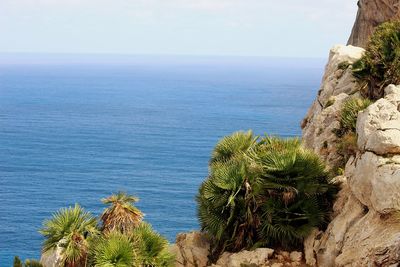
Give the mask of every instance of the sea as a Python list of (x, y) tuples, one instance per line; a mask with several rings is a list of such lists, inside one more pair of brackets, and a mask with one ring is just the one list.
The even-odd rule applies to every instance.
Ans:
[(98, 217), (104, 208), (101, 199), (122, 190), (141, 199), (136, 205), (144, 212), (146, 221), (150, 222), (157, 231), (173, 242), (178, 233), (199, 229), (195, 198), (200, 184), (207, 177), (209, 157), (214, 146), (222, 137), (237, 131), (252, 129), (256, 135), (278, 135), (284, 137), (301, 136), (300, 123), (318, 90), (326, 59), (242, 57), (138, 56), (64, 55), (31, 57), (21, 55), (0, 57), (0, 267), (11, 266), (15, 255), (25, 258), (40, 258), (42, 238), (39, 232), (43, 222), (59, 209), (78, 203)]

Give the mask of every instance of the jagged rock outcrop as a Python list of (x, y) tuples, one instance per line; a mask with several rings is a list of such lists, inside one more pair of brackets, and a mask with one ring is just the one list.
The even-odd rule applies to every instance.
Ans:
[(198, 232), (191, 232), (189, 233), (182, 233), (177, 235), (176, 242), (171, 249), (171, 252), (176, 255), (176, 267), (204, 267), (208, 266), (208, 258), (210, 251), (210, 241), (206, 234)]
[(363, 55), (364, 49), (352, 46), (337, 45), (331, 49), (328, 63), (326, 66), (324, 76), (322, 80), (322, 84), (317, 97), (310, 108), (305, 118), (302, 123), (303, 132), (302, 137), (303, 144), (308, 148), (313, 150), (332, 168), (341, 163), (343, 159), (337, 152), (337, 145), (338, 139), (333, 131), (340, 127), (339, 119), (341, 107), (344, 101), (351, 95), (358, 93), (358, 89), (357, 84), (348, 65), (353, 63)]
[[(385, 97), (372, 104), (358, 115), (357, 124), (357, 142), (359, 153), (348, 161), (345, 168), (345, 175), (341, 177), (342, 187), (334, 207), (334, 217), (325, 232), (315, 230), (305, 241), (305, 257), (308, 264), (312, 266), (397, 266), (400, 262), (400, 194), (400, 88), (392, 85), (385, 88)], [(320, 140), (315, 134), (317, 122), (324, 121), (331, 116), (323, 106), (314, 105), (309, 113), (306, 126), (304, 131), (308, 139), (306, 144), (315, 148)], [(337, 85), (331, 93), (325, 94), (325, 99), (336, 95)], [(329, 61), (327, 70), (332, 67), (332, 60)], [(317, 100), (324, 94), (320, 92)]]
[(40, 262), (43, 266), (44, 267), (58, 267), (63, 265), (62, 262), (62, 256), (61, 256), (63, 248), (61, 246), (57, 246), (57, 248), (46, 252), (41, 254)]
[(359, 7), (355, 23), (354, 24), (351, 35), (347, 44), (362, 47), (366, 47), (368, 40), (370, 36), (373, 32), (376, 26), (384, 22), (392, 19), (396, 19), (400, 18), (400, 0), (358, 0), (358, 7)]

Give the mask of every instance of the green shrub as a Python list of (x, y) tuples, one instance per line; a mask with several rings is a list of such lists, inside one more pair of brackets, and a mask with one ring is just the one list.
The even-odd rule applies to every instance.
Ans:
[(89, 249), (89, 238), (98, 234), (96, 218), (77, 204), (73, 207), (63, 208), (56, 212), (50, 220), (46, 220), (43, 227), (40, 231), (45, 237), (43, 244), (43, 252), (46, 252), (55, 249), (59, 246), (62, 248), (62, 252), (63, 264), (66, 266), (72, 266), (76, 267), (85, 266)]
[(345, 101), (340, 112), (340, 128), (333, 130), (334, 134), (339, 138), (336, 145), (336, 153), (341, 156), (341, 160), (339, 161), (332, 167), (331, 172), (332, 175), (341, 175), (344, 167), (348, 160), (351, 156), (355, 156), (358, 150), (357, 144), (356, 125), (357, 120), (359, 112), (367, 108), (372, 102), (372, 101), (366, 98), (361, 98), (353, 97)]
[[(138, 199), (125, 193), (120, 192), (102, 200), (104, 204), (109, 204), (100, 218), (102, 227), (101, 232), (97, 227), (99, 223), (96, 219), (77, 204), (73, 207), (61, 209), (53, 215), (51, 219), (45, 221), (41, 232), (45, 238), (43, 245), (44, 252), (57, 248), (61, 248), (62, 266), (67, 267), (156, 267), (167, 267), (174, 266), (175, 261), (174, 256), (168, 251), (169, 245), (167, 240), (152, 229), (150, 225), (141, 221), (144, 214), (131, 204)], [(40, 267), (37, 262), (31, 260), (25, 263), (25, 267)], [(21, 267), (19, 258), (17, 256), (14, 261), (15, 267)]]
[(21, 260), (18, 256), (15, 256), (14, 259), (13, 263), (13, 267), (43, 267), (43, 266), (40, 262), (36, 260), (30, 259), (25, 260), (25, 261), (24, 265)]
[(94, 248), (93, 256), (94, 260), (94, 266), (99, 267), (129, 267), (136, 266), (135, 261), (136, 254), (134, 253), (134, 249), (132, 244), (129, 238), (119, 232), (112, 232), (107, 235), (95, 241), (93, 246)]
[(374, 100), (383, 97), (384, 92), (384, 88), (390, 84), (400, 84), (400, 21), (392, 21), (384, 23), (377, 27), (368, 44), (365, 53), (362, 58), (353, 64), (353, 73), (356, 78), (358, 78), (363, 96)]
[[(295, 139), (282, 139), (275, 137), (266, 137), (258, 139), (250, 132), (238, 132), (224, 138), (218, 143), (213, 151), (208, 178), (202, 184), (197, 195), (198, 209), (198, 214), (202, 229), (215, 238), (214, 253), (218, 253), (225, 250), (234, 251), (253, 248), (262, 245), (268, 245), (288, 247), (298, 246), (314, 227), (322, 226), (326, 223), (335, 191), (335, 186), (329, 183), (324, 163), (314, 153), (301, 147), (299, 140)], [(223, 150), (230, 153), (221, 153), (221, 148), (229, 148)]]
[(336, 134), (340, 137), (349, 132), (355, 132), (356, 130), (356, 125), (358, 114), (361, 111), (365, 109), (373, 102), (370, 101), (372, 100), (353, 97), (346, 101), (343, 105), (340, 114), (340, 130)]
[(25, 260), (25, 262), (24, 267), (43, 267), (43, 266), (39, 261), (31, 259), (29, 259)]
[(135, 250), (137, 255), (137, 259), (139, 263), (139, 266), (165, 267), (174, 266), (174, 256), (169, 252), (168, 248), (169, 244), (167, 240), (162, 236), (158, 233), (153, 230), (150, 224), (143, 222), (138, 226), (134, 229), (131, 235), (131, 239)]
[(338, 167), (338, 172), (341, 167), (344, 167), (347, 162), (351, 156), (355, 156), (358, 150), (357, 141), (357, 135), (353, 132), (348, 132), (342, 136), (337, 145), (337, 153), (343, 157), (343, 159), (342, 163)]
[(23, 267), (21, 259), (17, 256), (15, 256), (14, 259), (13, 263), (13, 267)]
[(343, 70), (345, 70), (351, 65), (350, 62), (346, 61), (342, 61), (344, 62), (340, 62), (338, 65), (338, 69)]
[(335, 99), (334, 98), (330, 98), (325, 105), (324, 109), (325, 108), (327, 108), (331, 106), (335, 103)]

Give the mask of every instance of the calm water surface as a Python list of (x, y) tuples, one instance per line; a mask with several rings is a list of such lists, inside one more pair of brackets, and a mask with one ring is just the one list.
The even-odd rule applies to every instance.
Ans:
[(38, 232), (44, 219), (59, 208), (78, 203), (98, 216), (103, 208), (100, 199), (120, 189), (140, 197), (139, 207), (146, 214), (145, 219), (153, 224), (154, 228), (173, 241), (177, 233), (198, 228), (194, 198), (199, 185), (207, 174), (207, 162), (214, 144), (223, 136), (238, 130), (253, 129), (256, 134), (270, 133), (285, 136), (296, 136), (301, 133), (299, 125), (317, 91), (323, 69), (324, 60), (273, 59), (242, 59), (230, 60), (200, 60), (165, 62), (158, 64), (153, 61), (128, 64), (97, 65), (0, 65), (0, 266), (10, 266), (14, 255), (19, 255), (23, 258), (39, 258), (42, 239)]

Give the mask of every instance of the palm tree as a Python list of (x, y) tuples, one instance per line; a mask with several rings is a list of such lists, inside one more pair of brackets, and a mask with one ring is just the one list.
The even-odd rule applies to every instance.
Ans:
[(93, 258), (94, 266), (99, 267), (127, 267), (138, 266), (138, 264), (134, 264), (135, 262), (135, 254), (134, 249), (129, 237), (118, 232), (110, 232), (107, 236), (95, 241), (93, 252)]
[(131, 232), (134, 228), (138, 226), (142, 220), (144, 214), (132, 204), (137, 202), (138, 198), (128, 195), (123, 192), (119, 192), (111, 196), (101, 200), (105, 204), (110, 204), (110, 206), (104, 210), (103, 214), (101, 215), (101, 219), (103, 223), (102, 229), (103, 233), (108, 233), (114, 231), (118, 231), (122, 233), (127, 233)]
[(45, 239), (43, 245), (43, 252), (47, 252), (61, 247), (62, 264), (67, 267), (78, 267), (85, 266), (89, 248), (89, 238), (98, 234), (96, 219), (88, 212), (87, 212), (77, 204), (73, 207), (63, 208), (53, 214), (52, 218), (44, 222), (43, 227), (39, 232), (44, 235)]
[(162, 236), (158, 233), (153, 230), (150, 224), (143, 222), (139, 226), (134, 229), (131, 234), (131, 238), (134, 248), (137, 253), (138, 266), (149, 267), (170, 267), (174, 266), (174, 256), (169, 252), (168, 248), (169, 244), (167, 240)]
[(303, 238), (309, 234), (312, 228), (320, 226), (326, 223), (336, 190), (335, 186), (329, 183), (328, 177), (325, 166), (315, 153), (309, 150), (302, 148), (298, 139), (288, 139), (284, 140), (276, 137), (264, 137), (261, 142), (256, 154), (252, 157), (259, 164), (263, 166), (262, 183), (263, 192), (260, 196), (261, 202), (261, 206), (260, 210), (261, 216), (260, 232), (262, 237), (267, 243), (287, 247), (291, 247), (296, 246), (302, 243)]
[[(201, 186), (197, 197), (198, 207), (198, 214), (202, 229), (215, 238), (214, 253), (217, 254), (225, 250), (233, 251), (265, 245), (271, 245), (286, 246), (297, 245), (312, 227), (319, 226), (326, 221), (334, 193), (334, 186), (329, 183), (324, 164), (319, 159), (313, 152), (303, 149), (298, 139), (283, 139), (267, 136), (261, 139), (257, 139), (250, 133), (239, 132), (221, 140), (216, 146), (210, 164), (209, 176)], [(221, 153), (222, 147), (225, 152)]]
[(237, 251), (245, 247), (251, 247), (258, 238), (257, 230), (259, 223), (259, 219), (255, 211), (257, 207), (255, 196), (259, 190), (260, 186), (259, 179), (262, 168), (249, 160), (248, 154), (257, 144), (257, 139), (250, 130), (247, 132), (237, 132), (222, 139), (216, 146), (212, 154), (210, 162), (210, 172), (209, 176), (201, 186), (197, 200), (199, 204), (198, 211), (199, 218), (203, 229), (211, 234), (216, 240), (217, 245), (214, 250), (226, 250)]

